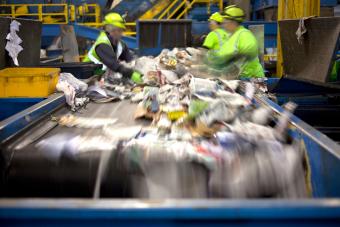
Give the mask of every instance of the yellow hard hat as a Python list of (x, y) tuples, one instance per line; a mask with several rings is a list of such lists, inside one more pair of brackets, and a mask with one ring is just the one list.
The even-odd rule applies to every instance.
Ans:
[(104, 19), (104, 25), (113, 25), (111, 26), (118, 27), (123, 29), (127, 28), (125, 26), (125, 21), (123, 17), (117, 13), (110, 13), (106, 15)]
[(28, 14), (29, 10), (28, 12), (28, 7), (24, 5), (22, 6), (18, 6), (20, 7), (16, 8), (15, 13), (18, 14), (24, 14), (22, 15)]
[(209, 18), (209, 21), (215, 21), (219, 23), (222, 23), (223, 22), (223, 18), (221, 14), (218, 12), (213, 13)]
[(245, 17), (244, 11), (240, 8), (235, 5), (230, 5), (232, 6), (225, 7), (223, 14), (222, 12), (222, 17), (226, 19), (233, 20), (239, 22), (243, 22)]

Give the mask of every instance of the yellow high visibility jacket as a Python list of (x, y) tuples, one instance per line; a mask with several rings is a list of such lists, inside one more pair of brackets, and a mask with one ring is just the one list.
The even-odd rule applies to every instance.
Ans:
[(242, 26), (240, 26), (229, 38), (218, 51), (208, 51), (206, 61), (208, 65), (218, 69), (227, 68), (225, 69), (231, 68), (235, 71), (234, 69), (237, 68), (238, 77), (243, 78), (257, 78), (264, 77), (264, 73), (262, 65), (260, 63), (258, 56), (258, 45), (257, 41), (252, 32)]

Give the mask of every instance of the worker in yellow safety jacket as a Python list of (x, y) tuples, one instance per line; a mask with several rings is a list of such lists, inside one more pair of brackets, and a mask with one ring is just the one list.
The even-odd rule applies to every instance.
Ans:
[(206, 37), (202, 46), (208, 49), (215, 50), (219, 50), (227, 39), (228, 39), (229, 35), (228, 34), (225, 30), (221, 28), (221, 23), (223, 22), (223, 18), (220, 13), (216, 12), (217, 13), (212, 14), (209, 19), (209, 27), (211, 31)]
[(121, 73), (124, 78), (128, 78), (137, 83), (142, 83), (142, 75), (134, 70), (123, 65), (120, 61), (130, 62), (133, 58), (128, 47), (121, 39), (123, 32), (125, 28), (125, 20), (119, 14), (115, 13), (110, 13), (105, 16), (104, 21), (104, 31), (102, 31), (84, 59), (83, 62), (92, 62), (103, 65), (102, 69), (100, 73), (102, 74), (108, 70)]
[(245, 16), (242, 9), (234, 5), (225, 8), (222, 16), (224, 19), (222, 26), (226, 31), (230, 33), (230, 36), (220, 49), (219, 51), (208, 51), (206, 60), (211, 67), (225, 70), (227, 74), (230, 73), (239, 78), (259, 78), (264, 77), (264, 72), (258, 57), (259, 50), (257, 41), (252, 32), (241, 25)]

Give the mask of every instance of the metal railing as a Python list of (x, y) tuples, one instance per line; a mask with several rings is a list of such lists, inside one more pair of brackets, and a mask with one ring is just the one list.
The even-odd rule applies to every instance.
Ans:
[(177, 0), (173, 0), (157, 19), (182, 19), (184, 15), (187, 15), (188, 11), (191, 9), (194, 4), (201, 3), (205, 3), (207, 6), (207, 13), (210, 14), (210, 8), (211, 4), (218, 3), (218, 5), (221, 12), (223, 9), (223, 0), (195, 0), (189, 1)]
[[(136, 35), (135, 26), (136, 28), (136, 22), (128, 22), (125, 24), (127, 28), (124, 32), (124, 35), (128, 36), (132, 36)], [(100, 22), (101, 23), (94, 23), (89, 22), (85, 23), (78, 23), (78, 24), (87, 26), (99, 28), (104, 26), (104, 23)]]
[(76, 6), (71, 5), (72, 8), (74, 6), (74, 10), (71, 10), (72, 15), (75, 19), (75, 22), (85, 24), (83, 25), (91, 26), (91, 24), (101, 23), (101, 9), (99, 5), (97, 4), (84, 4)]
[(76, 5), (60, 4), (0, 4), (0, 16), (11, 17), (15, 18), (20, 17), (36, 19), (46, 24), (67, 24), (69, 21), (74, 22), (79, 22), (85, 25), (92, 24), (96, 24), (101, 22), (101, 10), (99, 4), (86, 4), (75, 6)]
[[(15, 18), (20, 17), (36, 19), (45, 24), (67, 24), (70, 22), (74, 22), (79, 24), (98, 28), (103, 26), (101, 19), (101, 10), (99, 4), (85, 4), (79, 5), (57, 4), (0, 4), (0, 16), (11, 17)], [(211, 4), (218, 3), (220, 10), (223, 10), (223, 0), (193, 0), (189, 1), (179, 0), (173, 0), (156, 19), (182, 19), (190, 10), (195, 3), (203, 3), (207, 4), (207, 13), (209, 13)], [(135, 22), (129, 22), (126, 24), (127, 30), (123, 33), (126, 35), (136, 35)]]
[[(83, 4), (78, 6), (65, 4), (0, 4), (0, 17), (8, 17), (19, 18), (17, 17), (25, 18), (36, 19), (40, 21), (45, 24), (67, 24), (70, 22), (74, 22), (81, 25), (89, 26), (98, 28), (103, 26), (101, 19), (101, 10), (99, 4)], [(136, 35), (135, 27), (137, 23), (133, 22), (130, 22), (125, 25), (129, 28), (124, 33), (124, 35)]]
[[(198, 2), (197, 0), (194, 0), (189, 3), (191, 4), (187, 4), (185, 8), (176, 18), (177, 19), (183, 18), (182, 17), (182, 16), (187, 14), (187, 12), (191, 9), (194, 4)], [(209, 3), (210, 5), (210, 0)]]
[(44, 23), (51, 24), (67, 24), (69, 21), (68, 4), (0, 4), (0, 16), (5, 17), (11, 17), (15, 18), (19, 17), (24, 18), (36, 19)]
[[(164, 19), (164, 16), (168, 15), (167, 20), (168, 19), (171, 17), (167, 14), (169, 14), (170, 10), (174, 7), (175, 7), (175, 5), (180, 1), (178, 0), (174, 0), (163, 12), (158, 18), (159, 19)], [(185, 1), (182, 1), (182, 3), (185, 3)]]

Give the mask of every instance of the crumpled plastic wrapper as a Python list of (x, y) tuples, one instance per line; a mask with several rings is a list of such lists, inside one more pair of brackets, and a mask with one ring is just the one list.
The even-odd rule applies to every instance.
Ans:
[(141, 57), (137, 59), (135, 63), (134, 69), (144, 75), (145, 75), (150, 71), (156, 71), (160, 69), (158, 66), (157, 59), (156, 59), (149, 57)]
[(88, 87), (88, 85), (84, 82), (76, 78), (70, 73), (61, 73), (59, 79), (59, 80), (56, 86), (57, 91), (63, 92), (65, 96), (66, 100), (66, 103), (70, 106), (72, 111), (75, 111), (76, 109), (81, 107), (85, 105), (90, 101), (87, 97), (77, 97), (77, 95), (82, 96), (84, 95)]
[(84, 82), (80, 80), (75, 77), (70, 73), (67, 73), (63, 72), (65, 73), (60, 73), (59, 80), (60, 81), (66, 81), (74, 88), (77, 93), (85, 92), (86, 91), (88, 87), (87, 83)]
[(211, 81), (207, 79), (196, 78), (192, 78), (190, 82), (190, 89), (192, 94), (198, 94), (211, 95), (215, 92), (217, 91), (217, 84), (215, 81)]
[(99, 103), (104, 103), (114, 101), (122, 100), (131, 97), (132, 93), (131, 93), (130, 89), (127, 88), (123, 86), (110, 84), (105, 84), (101, 86), (98, 82), (97, 84), (90, 86), (87, 91), (87, 97), (88, 97), (93, 101)]
[(8, 52), (13, 61), (16, 66), (19, 66), (18, 57), (19, 53), (24, 50), (20, 44), (22, 43), (22, 39), (17, 35), (17, 33), (19, 30), (20, 22), (13, 20), (10, 25), (10, 32), (6, 37), (7, 42), (5, 48)]
[(75, 103), (74, 105), (75, 100), (76, 92), (74, 87), (70, 85), (67, 81), (59, 81), (56, 86), (57, 91), (62, 92), (64, 93), (66, 100), (66, 102), (69, 106), (74, 107)]
[(213, 101), (215, 102), (210, 103), (208, 108), (203, 111), (203, 112), (198, 118), (199, 121), (208, 126), (215, 122), (222, 122), (220, 121), (229, 122), (236, 118), (237, 111), (229, 106), (227, 106), (225, 101), (221, 99), (218, 100)]
[(205, 155), (198, 153), (193, 145), (189, 142), (184, 141), (168, 140), (151, 140), (147, 138), (137, 138), (139, 139), (134, 139), (128, 142), (125, 147), (123, 153), (124, 151), (127, 161), (137, 161), (141, 164), (148, 162), (165, 161), (194, 161), (206, 165), (207, 168), (214, 168), (215, 164), (215, 160), (212, 156)]
[(248, 140), (253, 141), (260, 140), (258, 139), (263, 139), (276, 140), (276, 134), (273, 128), (252, 123), (252, 122), (242, 122), (237, 121), (234, 125), (230, 125), (229, 127), (231, 131), (232, 132), (242, 136)]

